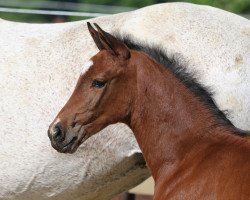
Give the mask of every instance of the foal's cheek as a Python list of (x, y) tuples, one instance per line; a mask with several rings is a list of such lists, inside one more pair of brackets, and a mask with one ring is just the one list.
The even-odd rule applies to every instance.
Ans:
[(106, 118), (97, 118), (97, 119), (93, 121), (93, 122), (86, 126), (86, 129), (85, 130), (87, 135), (88, 133), (89, 137), (97, 133), (107, 126), (108, 125), (107, 120), (104, 119)]
[(80, 107), (84, 108), (84, 110), (91, 110), (95, 108), (98, 103), (99, 99), (100, 99), (101, 93), (98, 91), (89, 91), (91, 92), (83, 96), (81, 103), (82, 101), (82, 105)]
[(97, 132), (98, 134), (98, 130), (99, 130), (96, 125), (92, 124), (90, 124), (85, 127), (85, 131), (84, 135), (85, 139), (83, 142), (88, 138), (96, 134)]

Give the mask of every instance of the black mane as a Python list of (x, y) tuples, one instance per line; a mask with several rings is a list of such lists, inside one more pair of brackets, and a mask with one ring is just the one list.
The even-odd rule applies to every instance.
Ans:
[(237, 129), (227, 117), (225, 113), (219, 109), (218, 108), (213, 98), (213, 92), (208, 88), (199, 83), (199, 82), (195, 76), (196, 75), (189, 72), (187, 72), (187, 71), (184, 67), (179, 64), (177, 60), (173, 58), (171, 59), (167, 56), (163, 49), (157, 47), (153, 47), (136, 43), (133, 41), (128, 37), (122, 37), (118, 35), (118, 37), (116, 34), (116, 38), (123, 42), (131, 49), (141, 51), (147, 54), (157, 61), (157, 62), (161, 64), (167, 69), (171, 71), (181, 82), (185, 84), (188, 89), (193, 92), (194, 95), (213, 113), (217, 120), (218, 124), (219, 125), (223, 125), (234, 130), (235, 134), (238, 134), (242, 136), (245, 135), (245, 132), (238, 129)]

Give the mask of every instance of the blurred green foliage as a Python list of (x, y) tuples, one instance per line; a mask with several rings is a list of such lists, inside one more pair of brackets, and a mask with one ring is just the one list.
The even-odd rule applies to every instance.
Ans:
[(50, 22), (52, 20), (53, 16), (41, 15), (26, 14), (12, 13), (0, 12), (0, 18), (12, 21), (22, 22), (35, 23), (41, 23)]
[[(209, 5), (223, 9), (232, 12), (240, 14), (250, 14), (250, 0), (186, 0), (185, 2), (200, 4)], [(64, 2), (84, 3), (104, 5), (122, 6), (136, 8), (140, 8), (146, 6), (152, 5), (153, 4), (169, 2), (173, 2), (174, 1), (158, 0), (119, 0), (121, 1), (113, 0), (49, 0), (53, 2), (59, 2), (57, 1)], [(0, 18), (6, 19), (14, 21), (31, 22), (38, 22), (36, 23), (45, 22), (51, 22), (56, 17), (54, 16), (24, 14), (10, 13), (0, 12)], [(18, 0), (20, 6), (14, 6), (14, 2), (12, 8), (26, 8), (33, 9), (32, 4), (28, 4), (23, 0)], [(68, 21), (73, 21), (86, 19), (86, 17), (75, 17), (65, 17), (61, 19)], [(104, 10), (101, 11), (89, 10), (88, 11), (88, 7), (84, 8), (85, 9), (76, 8), (77, 11), (97, 12), (106, 13), (108, 12)], [(115, 10), (109, 13), (115, 13), (120, 11)], [(40, 0), (32, 0), (33, 3)], [(14, 0), (8, 0), (9, 3)], [(0, 1), (0, 8), (1, 6), (1, 0)], [(55, 8), (52, 10), (56, 10)], [(47, 0), (42, 0), (45, 1)]]
[[(236, 13), (249, 14), (250, 14), (250, 0), (187, 0), (181, 2), (187, 2), (191, 3), (208, 5), (220, 8), (229, 11)], [(172, 2), (176, 2), (175, 1), (157, 0), (119, 0), (121, 1), (113, 0), (80, 0), (77, 2), (88, 3), (100, 4), (109, 5), (114, 5), (123, 6), (136, 7), (138, 8), (158, 3)]]
[(250, 14), (250, 0), (190, 0), (186, 2), (189, 2), (199, 4), (212, 5), (210, 6), (216, 7), (229, 11), (240, 14)]

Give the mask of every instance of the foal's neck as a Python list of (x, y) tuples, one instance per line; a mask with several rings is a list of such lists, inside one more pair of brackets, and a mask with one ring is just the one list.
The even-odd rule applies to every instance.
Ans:
[(175, 173), (177, 168), (184, 165), (187, 166), (193, 161), (198, 162), (207, 156), (205, 152), (213, 151), (217, 148), (221, 148), (242, 139), (231, 132), (235, 131), (234, 127), (226, 127), (218, 125), (216, 117), (213, 114), (194, 94), (169, 71), (146, 55), (143, 55), (145, 58), (137, 61), (137, 96), (132, 110), (130, 127), (133, 131), (153, 176), (156, 181), (161, 178), (163, 174), (167, 175)]

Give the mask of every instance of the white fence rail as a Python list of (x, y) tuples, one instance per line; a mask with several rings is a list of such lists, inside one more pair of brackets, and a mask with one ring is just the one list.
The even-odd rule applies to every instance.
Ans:
[(108, 14), (101, 13), (83, 12), (79, 12), (65, 11), (45, 10), (27, 9), (10, 8), (6, 8), (0, 7), (0, 12), (16, 13), (27, 14), (31, 14), (48, 15), (65, 16), (71, 16), (88, 17), (96, 17), (108, 15)]
[(46, 1), (40, 0), (36, 1), (24, 0), (0, 0), (0, 7), (13, 8), (22, 8), (31, 9), (52, 10), (61, 10), (74, 11), (81, 12), (81, 11), (85, 12), (104, 13), (108, 13), (110, 14), (134, 10), (137, 8), (131, 7), (120, 6), (104, 5), (85, 3), (65, 2), (55, 1)]

